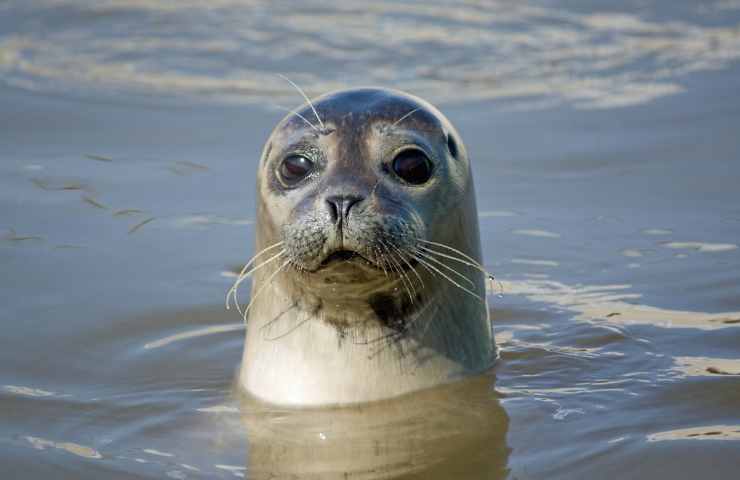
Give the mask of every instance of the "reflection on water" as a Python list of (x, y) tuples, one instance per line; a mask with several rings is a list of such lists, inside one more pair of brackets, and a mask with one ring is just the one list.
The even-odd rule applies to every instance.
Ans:
[(503, 282), (503, 290), (515, 295), (523, 295), (535, 302), (541, 302), (569, 310), (575, 313), (574, 320), (591, 321), (626, 325), (635, 324), (644, 324), (667, 328), (674, 327), (688, 327), (698, 329), (711, 329), (740, 327), (740, 311), (715, 313), (672, 310), (634, 303), (643, 296), (638, 293), (630, 292), (631, 285), (605, 285), (593, 286), (585, 285), (569, 286), (555, 281), (539, 280)]
[(653, 434), (648, 437), (649, 441), (680, 440), (685, 440), (689, 439), (696, 440), (740, 440), (740, 425), (717, 425), (711, 426), (691, 428), (657, 433)]
[(731, 375), (740, 376), (740, 359), (715, 358), (699, 357), (675, 357), (676, 371), (688, 376), (702, 376), (725, 375)]
[(278, 410), (249, 403), (242, 406), (242, 417), (248, 433), (249, 451), (247, 462), (251, 478), (336, 479), (354, 478), (363, 479), (415, 478), (436, 479), (462, 478), (479, 479), (505, 478), (508, 472), (506, 467), (509, 450), (506, 443), (508, 418), (492, 391), (493, 378), (484, 377), (441, 388), (413, 394), (396, 399), (353, 408), (322, 410)]
[(55, 442), (35, 437), (28, 436), (24, 438), (37, 450), (44, 450), (47, 448), (53, 448), (65, 451), (74, 455), (86, 458), (95, 459), (103, 458), (101, 454), (92, 448), (69, 442)]
[[(35, 0), (0, 3), (0, 440), (0, 478), (346, 478), (657, 478), (736, 477), (740, 386), (740, 210), (738, 206), (740, 3), (735, 1), (602, 3), (589, 1), (475, 2), (276, 3), (263, 1)], [(221, 307), (234, 273), (252, 253), (255, 170), (263, 142), (282, 112), (272, 105), (294, 106), (300, 99), (276, 74), (285, 73), (313, 94), (341, 86), (373, 83), (410, 90), (440, 104), (464, 136), (475, 170), (484, 259), (499, 282), (488, 295), (501, 358), (490, 377), (351, 409), (300, 411), (273, 409), (236, 396), (232, 383), (242, 354), (244, 327), (238, 315)]]

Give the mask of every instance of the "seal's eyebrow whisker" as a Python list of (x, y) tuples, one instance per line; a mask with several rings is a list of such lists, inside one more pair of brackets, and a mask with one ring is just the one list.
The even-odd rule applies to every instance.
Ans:
[(397, 125), (402, 121), (421, 109), (422, 108), (415, 108), (404, 115), (394, 122), (390, 127), (391, 128), (395, 127)]
[(292, 109), (279, 105), (276, 104), (275, 106), (281, 109), (289, 112), (295, 115), (301, 119), (306, 123), (313, 129), (318, 133), (321, 134), (321, 130), (318, 128), (303, 116), (303, 115), (296, 111)]
[(287, 77), (281, 74), (278, 74), (279, 77), (285, 80), (291, 84), (303, 97), (307, 102), (311, 108), (319, 123), (321, 127), (321, 131), (326, 131), (326, 128), (313, 104), (309, 98), (301, 88)]

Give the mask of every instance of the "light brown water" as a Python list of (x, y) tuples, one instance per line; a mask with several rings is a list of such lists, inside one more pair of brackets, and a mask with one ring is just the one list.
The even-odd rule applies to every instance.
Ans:
[[(740, 465), (740, 140), (737, 133), (740, 116), (740, 5), (736, 2), (630, 2), (608, 8), (595, 1), (427, 4), (346, 2), (337, 7), (218, 0), (205, 9), (196, 2), (125, 1), (85, 2), (7, 2), (0, 5), (0, 353), (0, 478), (514, 478), (736, 478)], [(238, 314), (222, 307), (233, 273), (252, 254), (255, 170), (262, 143), (283, 113), (275, 105), (295, 106), (301, 100), (274, 73), (286, 73), (314, 95), (334, 87), (373, 84), (410, 90), (439, 105), (463, 135), (474, 165), (485, 262), (504, 286), (489, 296), (501, 358), (491, 376), (395, 400), (351, 409), (304, 412), (269, 408), (236, 398), (232, 387), (245, 335)]]

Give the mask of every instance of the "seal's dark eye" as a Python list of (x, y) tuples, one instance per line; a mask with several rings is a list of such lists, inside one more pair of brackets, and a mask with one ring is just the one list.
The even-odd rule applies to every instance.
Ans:
[(425, 183), (430, 179), (432, 172), (432, 164), (428, 157), (421, 151), (417, 149), (404, 150), (396, 156), (392, 164), (393, 171), (402, 179), (408, 183), (418, 185)]
[(283, 160), (278, 169), (278, 173), (281, 181), (287, 186), (295, 185), (308, 175), (313, 170), (314, 166), (313, 162), (307, 158), (301, 155), (290, 155)]

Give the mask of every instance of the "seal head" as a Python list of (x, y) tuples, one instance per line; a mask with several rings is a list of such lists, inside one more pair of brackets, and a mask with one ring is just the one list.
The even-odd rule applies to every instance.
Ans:
[[(257, 251), (274, 247), (273, 261), (256, 273), (241, 382), (255, 395), (277, 403), (302, 404), (347, 403), (382, 398), (441, 383), (460, 373), (488, 366), (495, 355), (485, 303), (485, 280), (480, 268), (479, 236), (471, 171), (465, 148), (453, 126), (436, 108), (415, 96), (385, 89), (365, 88), (329, 93), (283, 119), (272, 132), (262, 156), (258, 178)], [(288, 388), (280, 395), (269, 393), (255, 377), (262, 375), (253, 363), (268, 360), (259, 354), (258, 336), (274, 350), (287, 343), (298, 349), (303, 362), (316, 363), (308, 377), (327, 375), (326, 368), (342, 358), (349, 363), (342, 369), (362, 373), (391, 374), (378, 358), (415, 357), (400, 362), (425, 377), (418, 354), (440, 358), (431, 362), (433, 374), (424, 380), (391, 378), (392, 388), (341, 383), (346, 374), (327, 373), (337, 381), (319, 382), (329, 391), (319, 394)], [(328, 351), (320, 337), (330, 336), (333, 331), (337, 356), (323, 362), (317, 359)], [(274, 376), (283, 368), (265, 364), (273, 383), (291, 381)], [(373, 338), (383, 338), (384, 354), (373, 354)], [(273, 357), (269, 362), (284, 362), (290, 359)]]

